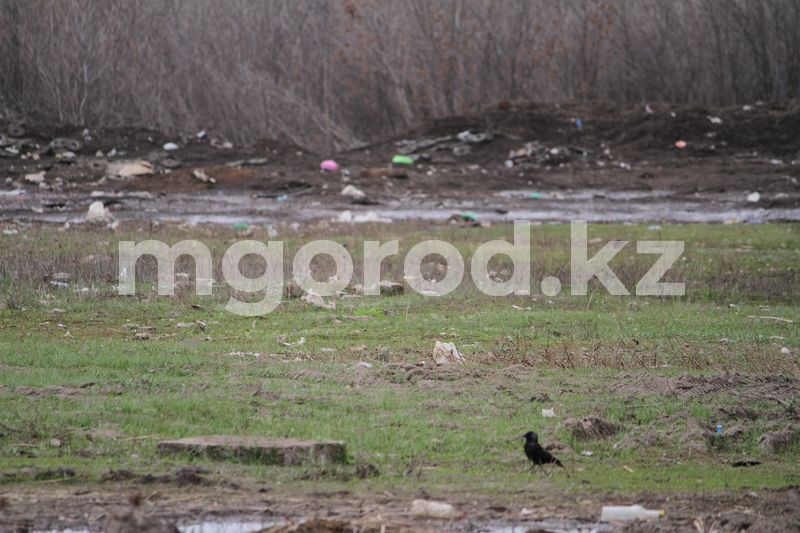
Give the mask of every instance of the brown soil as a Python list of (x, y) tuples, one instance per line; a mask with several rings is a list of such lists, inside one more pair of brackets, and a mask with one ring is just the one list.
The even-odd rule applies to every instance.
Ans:
[[(420, 193), (439, 198), (454, 198), (518, 188), (557, 189), (596, 188), (635, 190), (665, 189), (689, 193), (734, 191), (795, 192), (800, 190), (800, 108), (797, 104), (755, 106), (752, 110), (665, 106), (648, 115), (640, 106), (620, 108), (604, 104), (565, 106), (519, 104), (489, 108), (470, 115), (433, 121), (395, 140), (424, 140), (466, 132), (491, 131), (492, 141), (470, 145), (466, 155), (434, 152), (431, 162), (423, 162), (401, 172), (384, 170), (398, 148), (393, 140), (333, 156), (351, 174), (347, 180), (366, 192), (371, 202)], [(246, 147), (227, 149), (213, 146), (210, 140), (187, 136), (182, 139), (144, 130), (92, 130), (90, 140), (84, 140), (80, 128), (29, 125), (25, 139), (10, 139), (22, 146), (22, 153), (37, 154), (38, 160), (7, 156), (0, 158), (0, 174), (28, 189), (38, 192), (38, 186), (25, 182), (24, 175), (45, 170), (48, 185), (60, 179), (63, 190), (84, 191), (98, 190), (143, 191), (159, 194), (221, 190), (247, 190), (265, 198), (338, 196), (344, 181), (338, 173), (321, 173), (318, 166), (323, 157), (286, 143), (261, 141)], [(562, 153), (586, 153), (586, 157), (558, 156), (539, 164), (504, 167), (510, 152), (531, 141), (538, 141), (545, 150), (563, 148)], [(107, 162), (125, 159), (146, 159), (153, 162), (158, 174), (124, 180), (102, 180)], [(81, 142), (74, 164), (55, 158), (57, 151), (47, 147), (55, 138), (72, 138)], [(202, 169), (217, 183), (205, 183), (192, 175), (193, 170)], [(179, 150), (164, 153), (162, 146), (168, 141), (179, 142)], [(682, 151), (674, 146), (679, 139), (688, 143)], [(576, 128), (575, 117), (584, 121), (581, 129)], [(721, 124), (712, 123), (710, 117), (723, 119)], [(119, 155), (106, 155), (115, 148)], [(0, 124), (2, 134), (9, 124)]]
[[(67, 527), (101, 529), (108, 531), (174, 531), (176, 525), (237, 520), (243, 522), (283, 522), (274, 532), (302, 531), (302, 520), (319, 527), (312, 531), (381, 531), (382, 525), (386, 531), (480, 531), (491, 525), (534, 525), (538, 520), (559, 521), (580, 520), (587, 526), (594, 524), (605, 502), (641, 504), (648, 508), (665, 509), (665, 517), (655, 522), (628, 525), (623, 531), (697, 531), (696, 523), (722, 531), (795, 531), (800, 515), (800, 489), (795, 487), (784, 489), (721, 495), (709, 494), (640, 494), (633, 497), (622, 497), (612, 494), (584, 495), (576, 500), (532, 493), (499, 495), (491, 498), (480, 497), (467, 493), (455, 494), (449, 500), (463, 517), (453, 521), (439, 521), (413, 517), (410, 513), (411, 497), (386, 493), (375, 495), (356, 495), (345, 491), (301, 496), (289, 494), (280, 495), (251, 488), (194, 486), (190, 489), (164, 483), (132, 484), (117, 484), (94, 486), (77, 485), (19, 490), (1, 497), (0, 530), (9, 531), (31, 528)], [(530, 509), (525, 518), (519, 516), (523, 508)]]

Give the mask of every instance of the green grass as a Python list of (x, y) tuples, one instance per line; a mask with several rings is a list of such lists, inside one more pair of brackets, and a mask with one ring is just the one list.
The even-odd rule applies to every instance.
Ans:
[[(757, 447), (762, 435), (792, 422), (797, 397), (780, 402), (748, 396), (747, 387), (724, 389), (684, 399), (643, 386), (633, 394), (629, 386), (654, 380), (727, 372), (799, 378), (800, 338), (796, 324), (747, 317), (772, 316), (798, 321), (800, 238), (797, 226), (667, 226), (656, 236), (640, 226), (591, 226), (589, 236), (604, 239), (684, 239), (688, 254), (673, 274), (687, 281), (688, 295), (676, 299), (610, 297), (595, 289), (590, 296), (486, 298), (468, 284), (444, 299), (418, 296), (339, 298), (335, 312), (315, 308), (293, 299), (263, 318), (241, 318), (223, 311), (227, 293), (222, 286), (213, 297), (155, 297), (146, 267), (137, 297), (114, 297), (112, 268), (88, 268), (79, 260), (88, 253), (113, 255), (114, 241), (130, 235), (106, 235), (105, 245), (89, 232), (33, 232), (5, 242), (0, 268), (5, 309), (0, 309), (0, 446), (0, 483), (40, 483), (18, 469), (72, 466), (82, 481), (97, 482), (111, 468), (158, 474), (190, 462), (205, 464), (215, 477), (293, 492), (330, 490), (414, 492), (420, 485), (433, 494), (474, 492), (488, 495), (557, 488), (566, 492), (725, 491), (796, 485), (800, 480), (800, 447), (794, 445), (775, 456)], [(157, 455), (158, 439), (206, 434), (243, 434), (347, 441), (350, 466), (282, 468)], [(533, 490), (518, 435), (535, 428), (569, 466), (567, 473), (539, 474)], [(534, 227), (540, 272), (566, 272), (568, 227)], [(469, 362), (459, 374), (437, 371), (417, 376), (398, 365), (428, 360), (436, 340), (455, 342)], [(621, 426), (620, 432), (609, 438), (578, 442), (564, 426), (565, 419), (597, 414)], [(510, 226), (483, 229), (441, 229), (434, 234), (455, 243), (466, 254), (486, 239), (511, 237)], [(722, 447), (706, 446), (696, 430), (712, 431), (717, 421), (747, 427), (743, 434)], [(73, 272), (73, 287), (92, 286), (99, 292), (88, 294), (46, 285), (46, 272)], [(629, 255), (617, 264), (628, 282), (645, 271), (653, 260)], [(402, 227), (391, 229), (404, 249), (432, 234)], [(353, 466), (364, 463), (376, 464), (382, 475), (366, 479), (352, 478)], [(756, 410), (760, 417), (746, 423), (723, 413), (728, 406)], [(216, 256), (233, 238), (223, 230), (208, 237)], [(727, 463), (745, 457), (760, 459), (761, 466), (734, 469)], [(22, 388), (72, 387), (65, 397)], [(365, 227), (364, 237), (389, 239), (386, 229)], [(176, 228), (157, 236), (173, 242), (188, 235)], [(330, 235), (355, 247), (360, 238), (334, 231)], [(646, 434), (658, 437), (655, 445), (631, 445)], [(202, 321), (208, 326), (178, 329), (176, 323)], [(305, 337), (303, 346), (283, 347), (277, 338), (293, 342)], [(543, 407), (556, 409), (557, 418), (541, 418)], [(371, 370), (356, 370), (355, 361), (370, 361)], [(390, 263), (385, 276), (397, 278), (397, 264)], [(291, 235), (290, 251), (304, 236)], [(233, 352), (257, 352), (260, 356), (234, 356)], [(134, 340), (144, 330), (151, 339)]]

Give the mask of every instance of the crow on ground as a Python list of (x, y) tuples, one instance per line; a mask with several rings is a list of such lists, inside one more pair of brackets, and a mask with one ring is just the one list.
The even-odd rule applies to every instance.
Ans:
[(524, 450), (527, 457), (535, 466), (542, 466), (546, 464), (554, 464), (562, 468), (564, 468), (562, 463), (539, 444), (538, 439), (538, 435), (534, 432), (529, 431), (524, 436), (525, 440)]

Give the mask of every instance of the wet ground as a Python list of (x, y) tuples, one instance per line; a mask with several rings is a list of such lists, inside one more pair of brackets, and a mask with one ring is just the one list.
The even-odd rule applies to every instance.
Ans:
[(440, 200), (412, 196), (385, 200), (378, 205), (362, 206), (340, 198), (290, 197), (286, 199), (259, 198), (250, 193), (208, 192), (176, 193), (166, 196), (143, 192), (96, 192), (87, 196), (74, 193), (34, 193), (24, 192), (0, 193), (0, 220), (28, 223), (81, 223), (90, 203), (97, 200), (103, 201), (118, 220), (154, 220), (166, 222), (233, 224), (241, 222), (251, 224), (320, 220), (347, 222), (368, 222), (419, 221), (443, 222), (458, 214), (471, 214), (480, 222), (507, 222), (515, 220), (558, 222), (580, 219), (596, 222), (658, 223), (663, 222), (692, 223), (754, 223), (800, 221), (800, 193), (780, 193), (765, 196), (757, 203), (748, 202), (741, 192), (713, 193), (683, 193), (667, 190), (641, 191), (618, 191), (594, 189), (542, 192), (530, 189), (499, 191), (477, 199), (463, 198)]

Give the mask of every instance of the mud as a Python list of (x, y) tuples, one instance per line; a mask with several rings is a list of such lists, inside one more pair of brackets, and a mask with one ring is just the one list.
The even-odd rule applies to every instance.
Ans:
[[(163, 152), (162, 145), (170, 136), (141, 130), (96, 130), (85, 140), (77, 128), (28, 125), (25, 139), (10, 139), (22, 149), (17, 156), (1, 148), (0, 167), (0, 221), (61, 223), (81, 221), (90, 202), (104, 201), (117, 219), (229, 224), (240, 222), (255, 224), (311, 220), (380, 221), (413, 220), (444, 222), (455, 214), (468, 212), (484, 223), (524, 219), (558, 222), (574, 218), (614, 222), (729, 222), (752, 223), (800, 220), (800, 143), (798, 135), (798, 106), (756, 106), (752, 110), (663, 107), (650, 116), (637, 106), (619, 109), (602, 106), (544, 106), (512, 104), (465, 116), (433, 121), (402, 137), (333, 156), (345, 169), (342, 173), (319, 172), (322, 157), (286, 143), (260, 141), (246, 147), (222, 149), (206, 140), (184, 135), (176, 152)], [(120, 178), (109, 175), (123, 161), (143, 161), (155, 174)], [(411, 141), (420, 159), (410, 168), (389, 168), (391, 157), (409, 146), (398, 141)], [(534, 145), (540, 156), (506, 162), (525, 145)], [(351, 199), (339, 193), (348, 184), (364, 191), (364, 198)], [(80, 143), (73, 160), (58, 157), (66, 147), (77, 148), (69, 139)], [(44, 172), (44, 183), (29, 182), (24, 176)], [(479, 142), (461, 143), (459, 134), (469, 131)], [(757, 202), (746, 201), (750, 192), (761, 193)], [(689, 143), (683, 151), (674, 146), (678, 139)], [(722, 118), (722, 124), (711, 123), (709, 116)], [(576, 128), (574, 118), (582, 118), (583, 128)]]
[[(226, 532), (285, 531), (305, 531), (302, 524), (335, 527), (334, 531), (445, 531), (462, 532), (587, 531), (697, 531), (695, 521), (725, 531), (794, 531), (797, 523), (800, 490), (793, 488), (722, 495), (702, 494), (638, 495), (634, 498), (608, 494), (592, 494), (572, 501), (541, 495), (515, 495), (500, 502), (464, 495), (452, 501), (462, 516), (455, 521), (441, 521), (413, 518), (410, 514), (410, 499), (391, 495), (352, 495), (348, 493), (317, 494), (314, 500), (269, 494), (250, 489), (214, 489), (198, 487), (190, 491), (166, 485), (133, 486), (129, 485), (104, 486), (101, 490), (90, 486), (72, 485), (68, 487), (20, 490), (6, 497), (6, 507), (0, 515), (0, 529), (4, 531), (22, 528), (35, 531), (141, 531)], [(610, 502), (621, 504), (640, 503), (646, 507), (666, 510), (664, 519), (644, 524), (617, 525), (597, 523), (601, 506)]]

